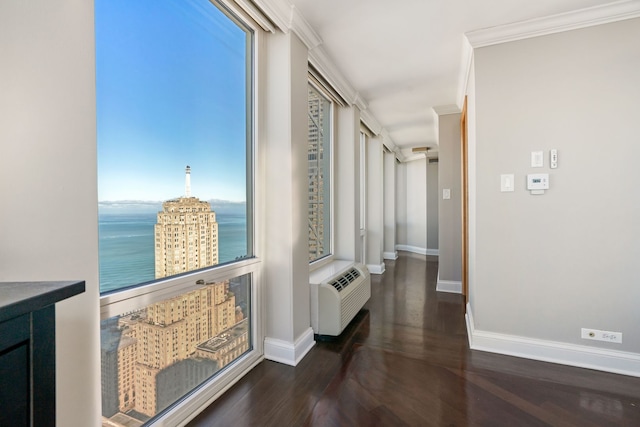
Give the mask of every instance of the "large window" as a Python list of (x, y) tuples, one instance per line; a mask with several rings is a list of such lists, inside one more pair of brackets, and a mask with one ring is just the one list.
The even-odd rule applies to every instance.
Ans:
[(308, 158), (309, 196), (308, 211), (309, 233), (309, 258), (310, 262), (317, 260), (331, 253), (331, 132), (332, 103), (317, 89), (309, 83), (308, 94)]
[(102, 415), (107, 425), (138, 426), (156, 421), (200, 394), (213, 395), (205, 389), (255, 349), (254, 296), (259, 263), (253, 258), (252, 161), (252, 85), (253, 31), (227, 10), (207, 0), (95, 0), (96, 31), (99, 216), (99, 249), (101, 306)]

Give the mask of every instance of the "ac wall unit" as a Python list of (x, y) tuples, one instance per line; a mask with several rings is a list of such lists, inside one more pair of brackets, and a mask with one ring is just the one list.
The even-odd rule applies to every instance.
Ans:
[(368, 269), (363, 265), (350, 261), (336, 260), (310, 274), (311, 310), (311, 326), (316, 335), (339, 336), (349, 323), (369, 299), (371, 295), (371, 283)]

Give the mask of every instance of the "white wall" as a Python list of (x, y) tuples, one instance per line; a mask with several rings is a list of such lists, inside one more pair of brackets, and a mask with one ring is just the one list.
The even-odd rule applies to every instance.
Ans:
[[(462, 271), (461, 241), (462, 231), (462, 217), (461, 212), (462, 206), (461, 163), (460, 113), (438, 115), (439, 143), (438, 190), (439, 204), (439, 279), (461, 287)], [(443, 192), (446, 188), (450, 194), (450, 199), (443, 199)]]
[(360, 233), (360, 147), (359, 143), (360, 133), (360, 110), (354, 106), (341, 107), (336, 105), (337, 111), (336, 117), (337, 137), (334, 147), (334, 171), (335, 181), (333, 186), (335, 206), (339, 208), (334, 209), (334, 241), (334, 254), (338, 259), (357, 260), (362, 251)]
[(394, 153), (385, 151), (383, 156), (384, 168), (384, 194), (383, 198), (384, 212), (384, 244), (383, 251), (384, 259), (397, 259), (396, 242), (396, 175), (396, 158)]
[(266, 304), (266, 319), (265, 358), (292, 365), (296, 365), (314, 344), (312, 330), (310, 326), (308, 241), (308, 128), (307, 113), (308, 107), (307, 48), (293, 32), (285, 34), (278, 32), (267, 36), (266, 44), (267, 52), (265, 134), (262, 146), (266, 162), (265, 175), (265, 215), (265, 220), (264, 269)]
[(382, 136), (374, 136), (367, 139), (366, 149), (367, 173), (366, 223), (367, 232), (366, 241), (366, 264), (370, 272), (374, 274), (381, 274), (385, 271), (385, 267), (383, 254), (384, 234), (384, 209), (383, 205), (384, 197), (384, 179), (383, 140)]
[(471, 61), (469, 79), (467, 85), (467, 114), (466, 118), (467, 122), (467, 162), (468, 212), (467, 216), (468, 224), (468, 258), (467, 262), (468, 274), (468, 290), (467, 299), (470, 304), (475, 294), (476, 263), (477, 209), (477, 194), (476, 190), (477, 172), (477, 163), (476, 122), (475, 80), (475, 69), (474, 60)]
[(397, 249), (422, 254), (427, 254), (427, 185), (426, 158), (419, 158), (399, 165), (396, 189), (398, 207), (397, 224)]
[(83, 427), (99, 425), (100, 391), (98, 249), (94, 44), (93, 3), (79, 0), (62, 0), (54, 1), (0, 1), (0, 143), (3, 151), (0, 157), (0, 196), (4, 200), (0, 214), (0, 281), (85, 280), (87, 292), (57, 304), (56, 311), (57, 426)]
[[(638, 142), (640, 46), (640, 19), (626, 21), (477, 49), (475, 53), (475, 189), (475, 264), (471, 306), (475, 330), (493, 333), (492, 340), (485, 333), (483, 342), (489, 347), (519, 348), (510, 337), (540, 340), (543, 344), (518, 349), (525, 353), (552, 349), (550, 359), (566, 357), (565, 363), (581, 363), (607, 369), (613, 367), (640, 375), (640, 316), (637, 260), (640, 256), (637, 221), (640, 216), (640, 204), (638, 196), (640, 146)], [(532, 196), (525, 188), (525, 175), (534, 172), (550, 173), (550, 189), (543, 196)], [(579, 333), (582, 327), (622, 332), (623, 344), (582, 340)], [(515, 192), (500, 193), (500, 176), (504, 173), (515, 173)], [(530, 167), (530, 152), (544, 149), (545, 167), (537, 170)], [(551, 148), (559, 150), (559, 168), (548, 169), (548, 155)], [(555, 343), (569, 344), (575, 353), (566, 356)], [(588, 353), (591, 357), (587, 363), (577, 360)], [(631, 352), (622, 355), (611, 351)], [(603, 355), (616, 357), (608, 361)]]
[(427, 252), (434, 255), (438, 254), (439, 242), (439, 181), (438, 176), (439, 166), (439, 162), (430, 162), (428, 158), (427, 163), (427, 206)]
[(407, 198), (407, 163), (402, 163), (397, 165), (396, 170), (396, 229), (397, 249), (402, 249), (401, 246), (407, 246)]

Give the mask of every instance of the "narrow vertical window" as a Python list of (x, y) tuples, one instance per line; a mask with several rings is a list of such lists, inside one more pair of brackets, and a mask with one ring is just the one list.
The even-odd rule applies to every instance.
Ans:
[(330, 254), (331, 250), (331, 166), (331, 129), (332, 103), (310, 83), (308, 91), (308, 163), (309, 191), (308, 210), (309, 232), (309, 261), (312, 262)]

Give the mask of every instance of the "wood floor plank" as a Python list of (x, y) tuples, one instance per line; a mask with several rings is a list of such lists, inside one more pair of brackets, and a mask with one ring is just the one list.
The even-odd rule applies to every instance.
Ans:
[(584, 427), (607, 426), (640, 426), (640, 379), (631, 377), (471, 350), (467, 341), (463, 296), (435, 292), (438, 265), (436, 257), (402, 253), (396, 261), (389, 261), (384, 275), (372, 275), (372, 298), (339, 339), (332, 342), (319, 342), (295, 368), (265, 360), (191, 422), (189, 427), (236, 426), (460, 426), (569, 426)]

